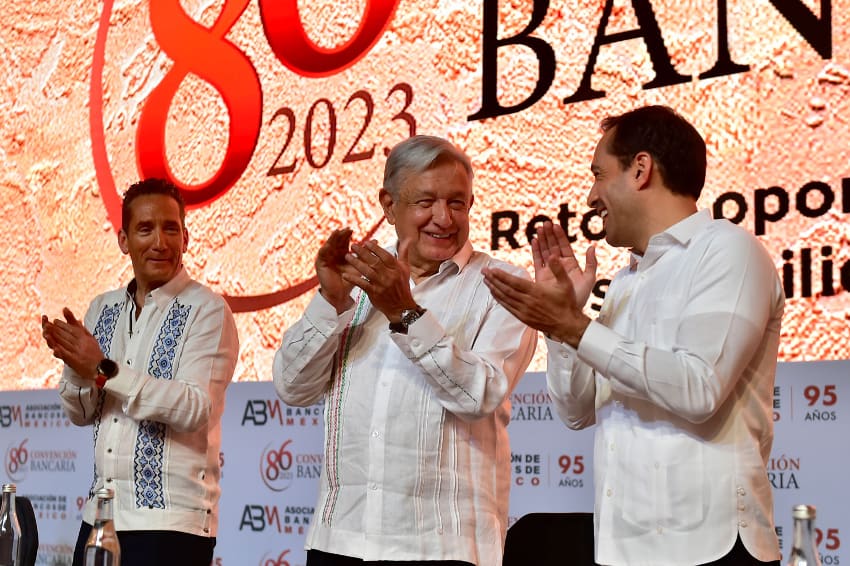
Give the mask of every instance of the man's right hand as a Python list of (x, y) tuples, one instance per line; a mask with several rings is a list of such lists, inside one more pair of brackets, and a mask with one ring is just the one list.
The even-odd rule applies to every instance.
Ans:
[(82, 378), (94, 381), (97, 374), (97, 365), (105, 357), (98, 342), (86, 328), (81, 321), (77, 319), (70, 309), (66, 307), (63, 311), (64, 321), (59, 319), (49, 320), (46, 315), (42, 315), (41, 322), (43, 338), (55, 357), (62, 360)]
[(345, 258), (349, 250), (352, 232), (351, 228), (344, 228), (332, 232), (328, 239), (320, 248), (315, 261), (315, 266), (321, 292), (325, 299), (336, 309), (337, 313), (341, 313), (351, 307), (353, 302), (350, 296), (353, 286), (342, 278), (343, 273), (348, 272), (353, 274), (357, 272), (348, 263)]

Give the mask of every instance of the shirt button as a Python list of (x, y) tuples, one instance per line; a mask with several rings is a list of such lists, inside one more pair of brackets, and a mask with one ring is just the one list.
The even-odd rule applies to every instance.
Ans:
[(374, 431), (373, 430), (372, 435), (374, 438), (379, 438), (380, 435), (378, 431)]
[(111, 454), (112, 453), (112, 449), (110, 448), (108, 448), (107, 450), (108, 451), (106, 452)]
[(370, 487), (371, 490), (377, 490), (378, 488), (377, 484), (375, 483), (371, 483), (369, 487)]
[(607, 489), (606, 491), (606, 495), (609, 497), (611, 497), (613, 493), (612, 489)]
[(741, 503), (738, 507), (738, 510), (743, 511), (747, 510), (746, 509), (746, 505), (742, 504)]
[(739, 524), (740, 527), (745, 528), (747, 527), (747, 522), (745, 521), (740, 521)]
[(659, 462), (655, 462), (654, 467), (657, 469), (661, 468), (660, 467), (660, 463)]
[(111, 483), (113, 481), (112, 478), (106, 478), (106, 482)]
[(419, 348), (421, 344), (421, 342), (417, 339), (415, 339), (411, 341), (411, 345), (415, 348)]
[(742, 496), (746, 493), (743, 487), (739, 486), (737, 489), (737, 493)]
[(118, 418), (113, 418), (113, 423), (117, 423), (118, 422)]

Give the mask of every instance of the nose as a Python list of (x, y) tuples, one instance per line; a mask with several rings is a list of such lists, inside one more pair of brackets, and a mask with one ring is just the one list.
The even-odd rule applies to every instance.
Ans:
[(435, 224), (442, 227), (449, 226), (451, 223), (451, 213), (447, 202), (437, 200), (432, 206), (432, 219)]
[(596, 208), (599, 198), (596, 189), (596, 184), (594, 183), (591, 187), (587, 197), (587, 203), (590, 208)]
[(166, 237), (163, 229), (158, 228), (154, 230), (154, 248), (161, 249), (165, 247)]

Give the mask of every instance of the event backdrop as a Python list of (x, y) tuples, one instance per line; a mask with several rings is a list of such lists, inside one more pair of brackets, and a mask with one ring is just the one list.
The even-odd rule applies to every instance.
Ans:
[[(219, 530), (213, 566), (304, 566), (303, 544), (317, 501), (318, 479), (323, 463), (323, 407), (289, 408), (278, 399), (271, 383), (236, 383), (230, 387), (222, 426), (222, 493)], [(780, 363), (774, 395), (775, 440), (767, 472), (773, 486), (775, 518), (783, 555), (787, 559), (793, 535), (791, 508), (805, 502), (817, 506), (817, 544), (824, 566), (841, 565), (842, 540), (850, 531), (846, 482), (847, 455), (844, 447), (850, 431), (845, 388), (850, 365), (848, 361)], [(40, 540), (38, 565), (69, 566), (85, 500), (93, 475), (91, 429), (72, 426), (53, 391), (37, 390), (0, 392), (0, 448), (3, 454), (0, 482), (16, 481), (20, 494), (30, 497), (36, 510)], [(559, 420), (547, 392), (543, 373), (532, 372), (524, 376), (511, 396), (512, 486), (508, 522), (534, 512), (593, 512), (593, 431), (570, 431)]]
[[(242, 346), (237, 381), (269, 381), (273, 352), (285, 327), (297, 317), (314, 289), (313, 257), (332, 229), (352, 225), (356, 236), (392, 240), (376, 200), (387, 148), (416, 132), (447, 136), (470, 154), (476, 171), (471, 238), (476, 247), (530, 268), (528, 230), (544, 217), (562, 221), (581, 256), (591, 243), (598, 244), (602, 278), (609, 278), (627, 255), (603, 242), (600, 221), (586, 205), (590, 164), (602, 117), (648, 103), (670, 104), (694, 122), (707, 140), (709, 173), (701, 204), (757, 233), (774, 258), (788, 296), (780, 356), (783, 361), (850, 359), (850, 227), (850, 153), (847, 142), (850, 95), (850, 0), (121, 0), (55, 2), (2, 0), (4, 24), (0, 29), (0, 230), (2, 267), (0, 389), (55, 387), (61, 369), (41, 342), (38, 315), (58, 316), (65, 305), (81, 316), (94, 294), (127, 283), (132, 268), (115, 243), (121, 193), (140, 176), (161, 175), (179, 182), (190, 204), (188, 270), (228, 298), (236, 312)], [(589, 308), (598, 308), (605, 286), (601, 283)], [(531, 369), (543, 369), (544, 351), (541, 347)]]
[[(0, 0), (4, 22), (0, 29), (0, 263), (0, 390), (0, 438), (2, 481), (15, 480), (36, 506), (42, 537), (40, 564), (65, 564), (91, 471), (90, 430), (69, 426), (54, 392), (62, 368), (40, 341), (39, 316), (58, 316), (64, 305), (81, 315), (94, 294), (129, 282), (132, 268), (115, 243), (121, 193), (140, 176), (165, 176), (180, 184), (189, 203), (189, 273), (227, 296), (235, 312), (242, 345), (236, 381), (229, 392), (224, 426), (222, 532), (215, 565), (296, 566), (303, 563), (301, 543), (315, 500), (315, 476), (321, 463), (321, 407), (298, 409), (282, 405), (270, 384), (273, 351), (314, 290), (313, 256), (332, 229), (351, 225), (357, 238), (393, 239), (376, 200), (387, 150), (415, 132), (446, 136), (470, 154), (476, 173), (471, 238), (477, 248), (531, 269), (528, 235), (546, 217), (563, 223), (579, 254), (597, 244), (601, 281), (587, 309), (599, 309), (606, 281), (628, 258), (605, 244), (599, 220), (586, 206), (590, 163), (602, 117), (648, 103), (670, 104), (692, 121), (707, 140), (709, 173), (700, 204), (756, 233), (773, 256), (787, 296), (774, 407), (777, 438), (769, 470), (775, 490), (777, 524), (787, 553), (790, 505), (805, 501), (819, 506), (819, 545), (825, 564), (840, 564), (841, 535), (848, 533), (844, 446), (849, 432), (841, 417), (850, 359), (850, 182), (850, 0), (87, 0)], [(513, 519), (531, 511), (590, 511), (591, 432), (569, 433), (555, 418), (542, 381), (546, 348), (542, 346), (513, 397)]]

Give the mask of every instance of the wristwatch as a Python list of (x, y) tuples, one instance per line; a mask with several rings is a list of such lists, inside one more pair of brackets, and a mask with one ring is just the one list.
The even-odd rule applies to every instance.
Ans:
[(107, 380), (111, 379), (117, 375), (119, 371), (119, 367), (117, 363), (105, 357), (97, 366), (97, 375), (94, 382), (99, 389), (103, 388)]
[(417, 305), (415, 308), (402, 310), (400, 321), (398, 323), (390, 322), (389, 327), (390, 331), (397, 333), (404, 334), (408, 334), (408, 328), (426, 312), (427, 310)]

